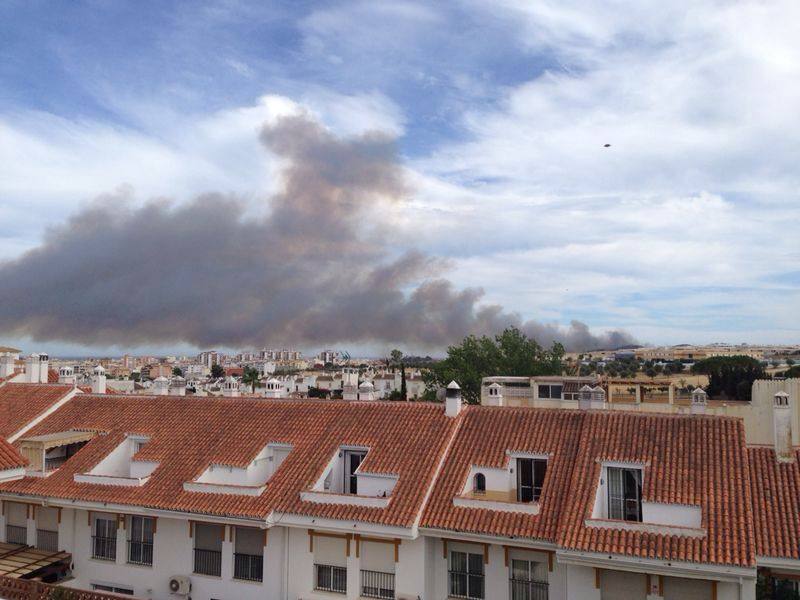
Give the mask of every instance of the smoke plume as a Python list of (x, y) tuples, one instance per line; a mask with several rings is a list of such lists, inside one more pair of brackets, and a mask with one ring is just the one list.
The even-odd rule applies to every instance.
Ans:
[(546, 345), (556, 339), (572, 349), (618, 346), (632, 341), (623, 331), (594, 336), (583, 323), (573, 322), (569, 329), (527, 321), (496, 306), (482, 305), (480, 289), (456, 290), (449, 281), (436, 277), (441, 261), (414, 251), (392, 257), (378, 225), (366, 227), (385, 204), (402, 200), (408, 193), (393, 139), (375, 133), (340, 140), (306, 116), (284, 117), (261, 131), (262, 143), (284, 161), (280, 191), (270, 199), (268, 215), (254, 217), (236, 197), (208, 193), (180, 206), (162, 199), (134, 209), (113, 196), (96, 203), (47, 233), (41, 245), (14, 260), (0, 265), (0, 332), (28, 336), (41, 341), (59, 340), (92, 345), (126, 345), (188, 343), (197, 346), (259, 347), (266, 344), (394, 343), (420, 347), (442, 347), (468, 334), (494, 334), (513, 323)]

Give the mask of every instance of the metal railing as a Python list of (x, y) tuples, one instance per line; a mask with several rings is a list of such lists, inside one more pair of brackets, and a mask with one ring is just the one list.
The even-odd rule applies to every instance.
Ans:
[(46, 551), (55, 552), (59, 551), (58, 544), (58, 531), (39, 529), (37, 529), (36, 544), (37, 549)]
[(347, 568), (329, 565), (315, 564), (315, 590), (334, 592), (343, 594), (347, 593)]
[(540, 581), (533, 580), (513, 579), (509, 580), (510, 600), (548, 600), (548, 583)]
[(22, 526), (18, 526), (7, 524), (6, 527), (6, 543), (27, 545), (27, 528)]
[(251, 581), (263, 581), (263, 556), (240, 553), (234, 553), (234, 578), (237, 579)]
[(361, 596), (370, 598), (387, 599), (394, 599), (395, 595), (395, 574), (391, 573), (366, 570), (361, 570)]
[(215, 576), (221, 576), (221, 551), (209, 550), (194, 548), (194, 573)]
[(455, 598), (461, 598), (471, 600), (482, 600), (485, 598), (484, 591), (484, 576), (481, 574), (474, 574), (461, 571), (449, 571), (449, 596)]
[(128, 563), (137, 565), (152, 566), (153, 562), (153, 546), (152, 542), (147, 542), (131, 540), (128, 540)]
[(45, 458), (45, 466), (44, 470), (47, 472), (59, 469), (68, 459), (69, 457), (60, 456), (62, 457)]
[(116, 537), (92, 536), (92, 558), (112, 561), (116, 560)]

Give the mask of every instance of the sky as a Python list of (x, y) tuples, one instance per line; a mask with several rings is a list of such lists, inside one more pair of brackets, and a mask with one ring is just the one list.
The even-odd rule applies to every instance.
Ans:
[[(276, 208), (300, 155), (263, 133), (297, 114), (328, 148), (358, 150), (377, 135), (391, 147), (388, 172), (401, 174), (402, 186), (369, 188), (376, 200), (357, 204), (344, 232), (371, 249), (368, 260), (344, 250), (329, 272), (366, 283), (365, 270), (400, 264), (409, 253), (426, 258), (389, 287), (404, 314), (431, 279), (449, 284), (447, 300), (464, 307), (463, 292), (469, 290), (468, 319), (436, 336), (399, 331), (370, 334), (352, 310), (347, 315), (357, 336), (335, 331), (326, 337), (280, 328), (270, 342), (378, 353), (399, 344), (410, 350), (435, 351), (482, 319), (481, 307), (501, 307), (502, 320), (561, 330), (568, 340), (573, 320), (597, 336), (620, 331), (642, 343), (800, 343), (800, 119), (800, 5), (793, 1), (591, 2), (576, 0), (408, 2), (82, 1), (68, 2), (0, 1), (0, 278), (8, 287), (6, 320), (0, 310), (0, 342), (53, 353), (110, 352), (121, 349), (190, 351), (216, 342), (227, 347), (258, 342), (222, 327), (219, 338), (173, 333), (136, 337), (148, 315), (130, 321), (133, 329), (92, 333), (92, 313), (104, 300), (91, 278), (116, 279), (109, 271), (77, 268), (121, 247), (62, 241), (101, 235), (103, 222), (116, 234), (147, 225), (148, 206), (166, 206), (167, 217), (198, 215), (198, 197), (233, 198), (239, 227), (250, 221), (274, 233)], [(215, 258), (182, 239), (145, 259), (168, 267), (136, 271), (145, 292), (177, 271), (193, 286), (192, 273)], [(42, 314), (71, 315), (82, 330), (52, 328)], [(64, 292), (65, 280), (94, 299), (85, 306)], [(307, 239), (322, 214), (320, 205), (299, 231)], [(156, 322), (162, 306), (148, 293), (144, 302)], [(353, 194), (350, 180), (332, 191), (332, 199)], [(101, 316), (123, 320), (134, 309), (113, 301), (126, 311)], [(33, 267), (49, 281), (29, 284)], [(326, 155), (324, 165), (336, 168), (342, 158)], [(326, 253), (339, 253), (332, 237)]]

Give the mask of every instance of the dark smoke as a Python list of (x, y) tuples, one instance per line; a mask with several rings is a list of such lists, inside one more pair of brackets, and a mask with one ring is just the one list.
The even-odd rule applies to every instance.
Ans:
[(442, 267), (439, 260), (414, 252), (392, 258), (379, 228), (364, 228), (387, 202), (398, 202), (408, 193), (393, 139), (374, 133), (342, 141), (306, 117), (286, 117), (261, 131), (265, 146), (285, 161), (281, 192), (271, 198), (268, 217), (252, 217), (237, 198), (208, 193), (182, 206), (161, 200), (135, 209), (112, 197), (78, 213), (62, 226), (48, 232), (41, 246), (0, 267), (0, 332), (29, 336), (39, 341), (58, 340), (94, 345), (132, 345), (185, 342), (198, 346), (261, 346), (265, 344), (326, 344), (345, 341), (399, 343), (412, 346), (441, 347), (471, 333), (495, 333), (514, 323), (543, 343), (560, 340), (571, 350), (615, 346), (631, 342), (631, 337), (618, 331), (595, 337), (584, 324), (575, 322), (567, 329), (525, 321), (499, 307), (480, 305), (481, 289), (455, 290), (449, 281), (433, 276)]

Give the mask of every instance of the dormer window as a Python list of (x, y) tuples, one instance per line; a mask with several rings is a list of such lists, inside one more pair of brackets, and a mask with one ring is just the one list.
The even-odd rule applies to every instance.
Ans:
[(343, 488), (346, 494), (358, 494), (358, 480), (356, 472), (366, 456), (366, 451), (344, 450), (344, 483)]
[(538, 502), (543, 488), (547, 465), (547, 461), (543, 459), (523, 458), (517, 458), (517, 502)]
[(608, 515), (610, 519), (640, 522), (642, 521), (642, 469), (631, 468), (607, 467), (608, 485)]
[(561, 399), (562, 397), (563, 386), (560, 384), (538, 384), (538, 397), (542, 399)]
[(477, 473), (473, 479), (473, 492), (476, 494), (485, 494), (486, 490), (486, 480), (485, 475), (481, 473)]

